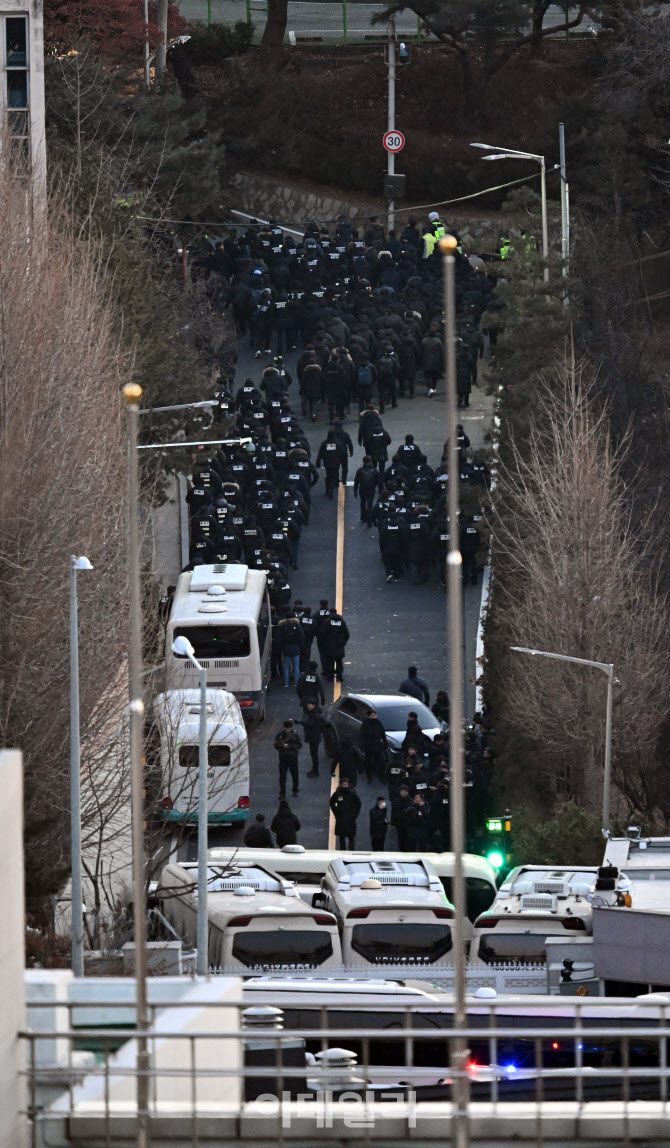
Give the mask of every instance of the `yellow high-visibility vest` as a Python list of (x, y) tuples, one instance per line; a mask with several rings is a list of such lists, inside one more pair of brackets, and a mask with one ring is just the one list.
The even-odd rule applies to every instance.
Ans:
[(437, 236), (427, 232), (423, 237), (425, 246), (425, 258), (432, 254), (437, 242)]

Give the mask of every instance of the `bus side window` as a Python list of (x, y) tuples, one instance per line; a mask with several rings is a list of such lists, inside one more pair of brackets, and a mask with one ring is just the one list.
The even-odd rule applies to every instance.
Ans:
[(263, 600), (260, 610), (257, 626), (259, 657), (263, 656), (269, 625), (270, 618), (267, 595)]
[[(474, 877), (465, 877), (466, 891), (466, 905), (468, 918), (473, 923), (480, 914), (490, 907), (496, 897), (496, 890), (491, 884), (482, 878)], [(452, 878), (448, 876), (441, 876), (440, 879), (447, 897), (453, 904), (453, 893)]]
[(492, 885), (484, 879), (476, 877), (466, 877), (466, 893), (468, 916), (470, 920), (474, 922), (477, 916), (489, 908), (495, 899), (496, 891)]

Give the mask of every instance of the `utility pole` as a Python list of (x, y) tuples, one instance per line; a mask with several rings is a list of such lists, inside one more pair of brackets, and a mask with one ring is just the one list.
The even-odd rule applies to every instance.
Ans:
[(142, 653), (142, 631), (139, 540), (139, 485), (137, 439), (138, 431), (138, 403), (143, 390), (136, 384), (126, 384), (122, 393), (127, 406), (128, 422), (128, 533), (130, 622), (129, 659), (132, 866), (133, 870), (134, 938), (136, 1000), (137, 1050), (137, 1148), (148, 1148), (149, 1059), (146, 1033), (148, 1018), (146, 976), (147, 972), (145, 870), (144, 835), (144, 773), (143, 754), (144, 712), (141, 677)]
[[(562, 273), (563, 277), (567, 277), (569, 273), (569, 193), (566, 171), (565, 138), (564, 123), (559, 123), (559, 153), (561, 220), (561, 241)], [(567, 288), (564, 292), (564, 305), (567, 306), (569, 302)]]
[[(389, 21), (388, 32), (388, 117), (387, 130), (390, 132), (395, 130), (395, 93), (396, 71), (396, 33), (395, 20), (393, 16)], [(395, 229), (395, 202), (393, 198), (388, 198), (388, 205), (387, 234)], [(387, 174), (392, 177), (395, 173), (395, 154), (391, 151), (387, 151)]]
[[(463, 855), (465, 843), (464, 792), (464, 696), (462, 650), (462, 618), (463, 608), (462, 563), (459, 540), (459, 514), (456, 369), (456, 307), (454, 250), (457, 242), (454, 236), (447, 235), (438, 240), (443, 266), (447, 458), (447, 507), (449, 519), (449, 539), (446, 566), (448, 658), (451, 713), (449, 741), (450, 783), (450, 827), (453, 858), (452, 899), (455, 912), (452, 924), (454, 981), (454, 1029), (465, 1029), (467, 1019), (464, 921), (466, 917), (466, 906)], [(469, 1148), (469, 1085), (467, 1077), (467, 1047), (464, 1037), (458, 1037), (453, 1043), (451, 1062), (453, 1074), (454, 1148)]]
[(79, 706), (79, 663), (77, 585), (77, 571), (93, 569), (87, 557), (76, 558), (73, 554), (70, 561), (70, 777), (71, 813), (71, 956), (72, 970), (75, 977), (84, 977), (84, 967), (82, 863), (81, 797), (80, 717)]
[(145, 86), (147, 91), (151, 90), (150, 69), (150, 53), (149, 30), (149, 5), (148, 0), (144, 0), (144, 22), (145, 26), (144, 33), (145, 38), (144, 45), (144, 72)]
[(166, 71), (167, 57), (168, 13), (168, 0), (158, 0), (157, 9), (157, 17), (159, 37), (156, 48), (155, 64), (156, 72), (156, 79), (159, 85)]

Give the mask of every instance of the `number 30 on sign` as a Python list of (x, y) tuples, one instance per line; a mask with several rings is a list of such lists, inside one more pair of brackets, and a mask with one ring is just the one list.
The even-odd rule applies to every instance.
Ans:
[(402, 132), (395, 130), (385, 132), (383, 139), (383, 145), (386, 150), (393, 153), (400, 152), (405, 145), (405, 138)]

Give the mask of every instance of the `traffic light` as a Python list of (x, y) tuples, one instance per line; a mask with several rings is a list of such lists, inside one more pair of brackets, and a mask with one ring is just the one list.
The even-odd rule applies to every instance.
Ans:
[(489, 862), (496, 870), (500, 871), (511, 863), (511, 815), (509, 811), (505, 811), (504, 817), (497, 817), (487, 818), (486, 827), (488, 837), (485, 856)]
[(410, 50), (404, 42), (399, 42), (398, 61), (400, 65), (405, 65), (410, 63)]

